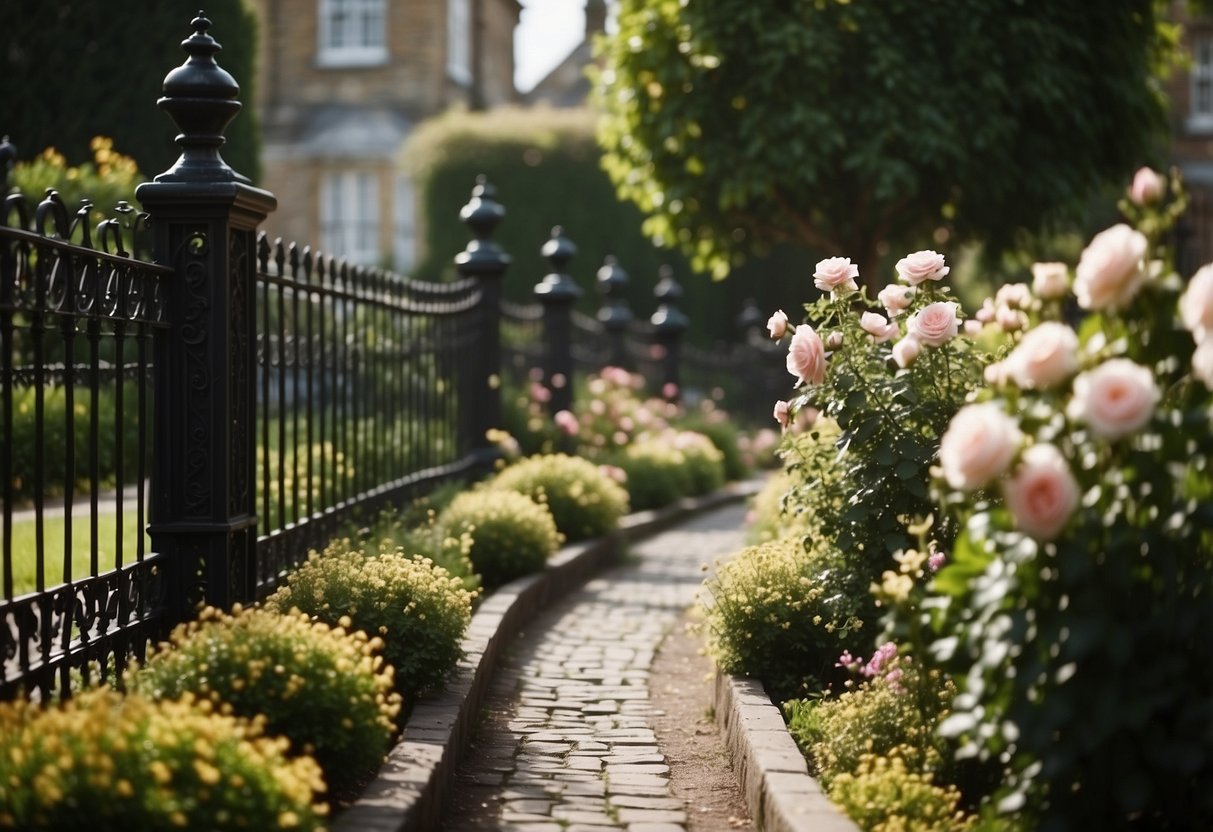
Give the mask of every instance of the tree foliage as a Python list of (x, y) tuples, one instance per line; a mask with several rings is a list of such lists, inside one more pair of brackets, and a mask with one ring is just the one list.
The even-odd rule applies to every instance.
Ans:
[[(179, 0), (143, 1), (122, 6), (77, 0), (54, 2), (6, 3), (0, 8), (0, 101), (4, 102), (0, 133), (9, 135), (23, 158), (32, 158), (48, 147), (55, 147), (73, 165), (91, 160), (90, 141), (96, 136), (111, 136), (115, 150), (133, 158), (148, 178), (169, 168), (179, 155), (173, 122), (156, 107), (165, 75), (187, 58), (179, 45), (191, 32), (190, 23), (200, 5)], [(245, 0), (213, 0), (205, 5), (207, 17), (214, 22), (210, 34), (224, 46), (216, 59), (239, 83), (244, 108), (227, 129), (223, 157), (233, 168), (256, 181), (259, 175), (259, 143), (256, 122), (252, 111), (256, 32), (256, 19)]]
[(606, 167), (620, 194), (634, 201), (646, 216), (646, 231), (689, 253), (696, 267), (722, 277), (745, 257), (781, 241), (856, 259), (870, 281), (879, 258), (891, 245), (978, 239), (1004, 243), (1018, 230), (1076, 218), (1090, 195), (1147, 160), (1165, 126), (1163, 97), (1155, 79), (1170, 50), (1172, 33), (1158, 25), (1154, 0), (1111, 0), (1095, 9), (1087, 0), (932, 0), (719, 0), (709, 3), (668, 0), (620, 0), (617, 32), (598, 44), (606, 65), (595, 86), (608, 115), (598, 129)]

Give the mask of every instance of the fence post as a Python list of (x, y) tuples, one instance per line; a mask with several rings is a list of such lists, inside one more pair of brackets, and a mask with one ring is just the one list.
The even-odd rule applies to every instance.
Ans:
[(462, 277), (475, 277), (479, 282), (482, 294), (480, 306), (480, 343), (477, 365), (469, 388), (470, 400), (462, 404), (469, 431), (472, 451), (483, 469), (489, 470), (499, 455), (497, 448), (486, 438), (489, 429), (500, 428), (502, 423), (501, 394), (501, 282), (512, 259), (490, 237), (505, 215), (504, 207), (496, 201), (496, 190), (483, 175), (479, 175), (470, 200), (460, 211), (460, 218), (471, 230), (474, 237), (463, 251), (455, 256), (455, 266)]
[(551, 394), (548, 411), (553, 414), (571, 409), (573, 389), (572, 326), (571, 315), (573, 305), (583, 293), (567, 272), (567, 264), (576, 253), (576, 246), (563, 235), (563, 228), (557, 226), (552, 229), (551, 238), (542, 246), (541, 253), (551, 264), (552, 270), (532, 291), (544, 307), (543, 326), (545, 349), (544, 382)]
[(254, 597), (257, 520), (255, 512), (255, 326), (256, 234), (259, 223), (277, 206), (272, 194), (252, 186), (220, 158), (224, 130), (240, 108), (238, 83), (213, 60), (221, 47), (207, 32), (212, 22), (200, 15), (191, 22), (193, 33), (181, 43), (189, 59), (166, 75), (158, 104), (177, 125), (181, 156), (171, 168), (138, 187), (135, 195), (152, 217), (154, 259), (173, 268), (176, 276), (166, 286), (171, 328), (157, 334), (150, 532), (153, 548), (165, 558), (169, 618), (186, 617), (201, 602), (223, 607)]
[(662, 348), (662, 361), (663, 373), (661, 395), (669, 401), (677, 401), (681, 395), (681, 384), (680, 365), (682, 336), (688, 326), (687, 316), (677, 307), (683, 295), (682, 286), (674, 279), (671, 266), (663, 265), (659, 271), (660, 279), (654, 289), (654, 295), (659, 305), (649, 320), (654, 328), (658, 345)]
[(625, 270), (618, 265), (616, 258), (612, 255), (608, 255), (597, 273), (597, 286), (604, 300), (597, 314), (597, 318), (608, 335), (610, 346), (610, 363), (614, 366), (630, 370), (631, 363), (626, 349), (625, 336), (626, 330), (633, 320), (633, 314), (624, 295), (629, 279)]

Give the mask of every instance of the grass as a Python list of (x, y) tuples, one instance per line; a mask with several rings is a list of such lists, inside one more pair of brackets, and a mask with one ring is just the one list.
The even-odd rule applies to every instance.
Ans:
[[(37, 589), (36, 522), (31, 519), (13, 522), (9, 530), (12, 542), (12, 574), (14, 598)], [(63, 567), (66, 525), (58, 516), (43, 517), (44, 587), (53, 587), (64, 582)], [(72, 517), (72, 558), (71, 575), (77, 579), (92, 574), (90, 517), (86, 515)], [(100, 514), (97, 519), (97, 572), (103, 573), (114, 568), (116, 563), (118, 519), (116, 514)], [(122, 543), (124, 563), (134, 562), (137, 549), (137, 513), (132, 510), (122, 514)], [(145, 537), (144, 552), (150, 552), (150, 541)]]

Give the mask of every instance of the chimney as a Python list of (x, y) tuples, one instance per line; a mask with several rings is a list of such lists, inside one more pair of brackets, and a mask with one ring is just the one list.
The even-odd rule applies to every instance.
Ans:
[(607, 9), (606, 0), (586, 0), (585, 15), (585, 37), (588, 42), (595, 35), (604, 33), (606, 29)]

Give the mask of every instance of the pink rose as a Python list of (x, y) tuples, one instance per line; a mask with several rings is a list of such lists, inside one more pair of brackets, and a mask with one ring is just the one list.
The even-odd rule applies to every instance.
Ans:
[(982, 488), (1006, 471), (1022, 440), (1022, 435), (1014, 419), (1006, 414), (996, 403), (967, 404), (955, 414), (940, 441), (939, 458), (944, 477), (951, 488), (966, 491)]
[(857, 291), (858, 287), (854, 279), (858, 277), (858, 267), (845, 257), (830, 257), (819, 262), (813, 275), (815, 286), (823, 292), (832, 292), (837, 291), (841, 293)]
[(1019, 387), (1027, 389), (1048, 389), (1061, 384), (1078, 370), (1078, 339), (1076, 333), (1067, 325), (1056, 322), (1044, 322), (1025, 334), (1020, 342), (1006, 359), (1006, 370), (1008, 375)]
[(892, 356), (899, 367), (904, 369), (914, 363), (921, 351), (921, 344), (913, 335), (905, 337), (896, 343), (895, 343), (892, 349)]
[(1065, 297), (1068, 290), (1069, 280), (1068, 268), (1065, 263), (1058, 262), (1033, 263), (1031, 268), (1033, 279), (1032, 288), (1037, 297), (1047, 300), (1056, 300)]
[(896, 268), (899, 278), (912, 286), (916, 286), (926, 280), (939, 281), (949, 273), (950, 269), (945, 264), (944, 256), (932, 250), (922, 250), (910, 254), (898, 261)]
[(770, 317), (767, 324), (768, 331), (771, 339), (778, 341), (786, 334), (789, 320), (786, 314), (781, 309)]
[(577, 434), (580, 426), (577, 418), (574, 414), (567, 410), (561, 410), (553, 415), (554, 422), (559, 429), (567, 435), (571, 436)]
[(994, 362), (986, 366), (983, 371), (983, 377), (987, 384), (993, 386), (999, 386), (1007, 383), (1008, 379), (1008, 374), (1005, 361)]
[(1019, 283), (1009, 283), (1000, 286), (996, 292), (994, 300), (996, 305), (1016, 309), (1022, 309), (1030, 306), (1032, 299), (1032, 294), (1027, 284)]
[(781, 400), (775, 403), (773, 414), (774, 419), (785, 429), (787, 428), (790, 420), (788, 402)]
[(1129, 191), (1130, 199), (1135, 203), (1143, 206), (1157, 201), (1162, 197), (1165, 186), (1164, 181), (1160, 175), (1149, 167), (1142, 167), (1135, 174)]
[(863, 312), (860, 319), (860, 325), (863, 330), (873, 336), (876, 343), (880, 343), (889, 340), (899, 332), (896, 325), (888, 321), (882, 316), (877, 313), (869, 312)]
[(906, 331), (924, 345), (938, 347), (946, 343), (958, 334), (960, 323), (956, 313), (956, 305), (951, 302), (938, 301), (928, 305), (909, 318)]
[(820, 338), (811, 326), (804, 324), (796, 327), (793, 334), (786, 361), (787, 370), (802, 382), (820, 384), (825, 378), (825, 348)]
[(1079, 488), (1066, 462), (1056, 447), (1049, 444), (1037, 444), (1024, 451), (1021, 464), (1003, 487), (1004, 498), (1017, 528), (1039, 541), (1052, 540), (1062, 531), (1078, 504)]
[(824, 342), (825, 348), (829, 351), (835, 351), (841, 348), (843, 344), (843, 332), (835, 331), (828, 334)]
[(1067, 412), (1073, 418), (1086, 423), (1094, 434), (1106, 439), (1114, 440), (1136, 431), (1149, 421), (1161, 394), (1149, 369), (1124, 358), (1115, 358), (1077, 376), (1073, 384), (1073, 397)]
[(1196, 271), (1179, 300), (1180, 315), (1185, 327), (1192, 332), (1198, 344), (1204, 342), (1213, 330), (1213, 264), (1209, 264)]
[(1083, 251), (1075, 273), (1074, 291), (1081, 308), (1097, 310), (1123, 307), (1138, 292), (1145, 278), (1144, 260), (1148, 244), (1144, 235), (1122, 222), (1097, 234)]
[(1213, 338), (1209, 338), (1200, 343), (1195, 350), (1192, 357), (1192, 375), (1199, 380), (1209, 389), (1213, 392)]
[(915, 288), (894, 284), (889, 284), (879, 292), (878, 299), (890, 317), (895, 317), (909, 307), (916, 292)]

